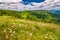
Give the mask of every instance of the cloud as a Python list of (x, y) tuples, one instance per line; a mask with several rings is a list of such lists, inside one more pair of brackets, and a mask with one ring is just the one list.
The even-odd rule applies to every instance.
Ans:
[(0, 2), (22, 2), (22, 0), (0, 0)]
[[(34, 2), (32, 2), (28, 4), (27, 5), (23, 4), (23, 0), (12, 0), (14, 1), (11, 0), (9, 1), (5, 1), (8, 2), (17, 2), (19, 3), (10, 4), (6, 3), (8, 4), (0, 4), (0, 9), (4, 9), (15, 10), (21, 11), (24, 10), (60, 10), (60, 1), (58, 0), (46, 0), (43, 2), (38, 2), (40, 3)], [(4, 1), (3, 0), (3, 2), (4, 2)]]
[(43, 10), (41, 9), (46, 10), (54, 10), (52, 9), (56, 10), (60, 10), (60, 9), (57, 8), (60, 8), (60, 1), (58, 0), (47, 0), (41, 3), (31, 3), (34, 5), (38, 7), (40, 8), (38, 9), (40, 9)]

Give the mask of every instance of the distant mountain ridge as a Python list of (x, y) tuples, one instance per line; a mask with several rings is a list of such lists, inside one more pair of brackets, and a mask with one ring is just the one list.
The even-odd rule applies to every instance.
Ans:
[(49, 12), (55, 13), (56, 14), (60, 14), (60, 10), (50, 10)]

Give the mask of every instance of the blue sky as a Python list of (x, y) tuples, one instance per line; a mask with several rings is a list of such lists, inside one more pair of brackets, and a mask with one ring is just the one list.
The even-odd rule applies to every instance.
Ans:
[(32, 2), (40, 3), (46, 1), (44, 0), (21, 0), (25, 3), (23, 4), (27, 4), (26, 5)]
[(60, 0), (0, 0), (0, 9), (4, 9), (15, 10), (21, 11), (24, 10), (60, 10)]

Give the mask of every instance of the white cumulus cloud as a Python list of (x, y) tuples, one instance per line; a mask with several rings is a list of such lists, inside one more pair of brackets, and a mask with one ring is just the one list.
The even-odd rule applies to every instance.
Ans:
[[(18, 2), (14, 4), (7, 4), (3, 5), (5, 4), (0, 4), (0, 9), (3, 9), (1, 8), (5, 9), (16, 10), (20, 11), (25, 10), (60, 10), (60, 0), (45, 0), (45, 1), (40, 3), (32, 2), (27, 5), (22, 4), (24, 3), (19, 3), (19, 2), (23, 2), (22, 0), (9, 0), (11, 1), (3, 0), (5, 1), (0, 0), (0, 2)], [(31, 6), (31, 4), (32, 4), (32, 5)]]
[(21, 2), (23, 0), (0, 0), (0, 2)]

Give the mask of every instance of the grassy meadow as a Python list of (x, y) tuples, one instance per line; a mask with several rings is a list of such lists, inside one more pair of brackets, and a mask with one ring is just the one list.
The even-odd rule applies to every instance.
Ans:
[(0, 10), (0, 40), (60, 40), (60, 15), (59, 17), (60, 14), (55, 14), (44, 10), (36, 11), (22, 11), (20, 12), (16, 11), (4, 10)]

